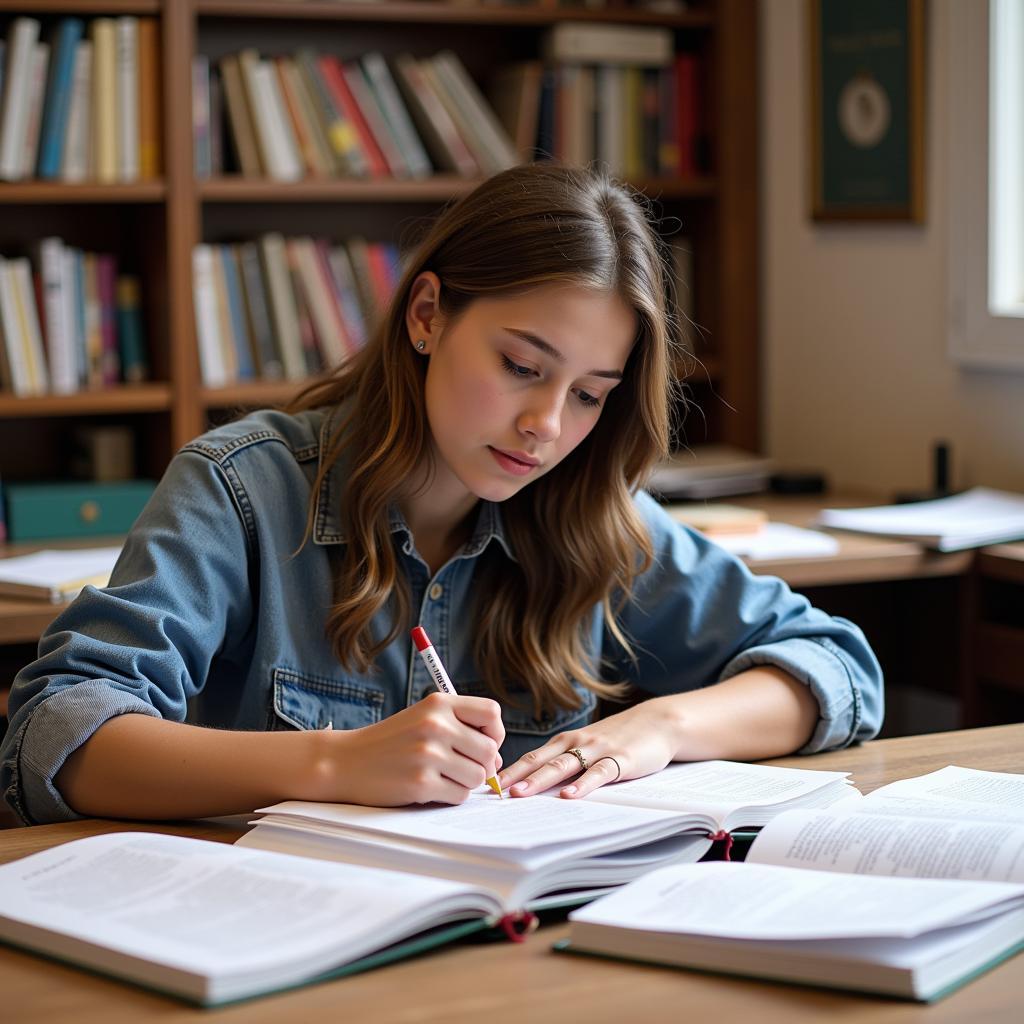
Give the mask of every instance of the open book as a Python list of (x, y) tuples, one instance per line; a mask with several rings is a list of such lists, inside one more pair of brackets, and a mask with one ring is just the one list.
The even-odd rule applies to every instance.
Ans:
[(583, 800), (562, 800), (552, 793), (525, 799), (498, 800), (485, 791), (474, 793), (463, 806), (387, 808), (289, 801), (261, 809), (263, 816), (238, 844), (353, 864), (371, 865), (483, 885), (496, 893), (509, 913), (580, 901), (669, 862), (699, 860), (717, 840), (737, 828), (757, 828), (784, 810), (795, 807), (823, 807), (861, 796), (842, 773), (712, 761), (672, 765), (655, 775), (603, 787)]
[[(738, 824), (760, 824), (782, 806), (819, 806), (856, 793), (843, 774), (710, 762), (672, 767), (652, 778), (608, 788), (606, 798), (619, 800), (633, 786), (639, 806), (550, 798), (500, 800), (488, 791), (473, 794), (465, 805), (388, 809), (345, 805), (285, 803), (234, 845), (140, 832), (117, 833), (73, 841), (0, 867), (0, 939), (210, 1006), (383, 964), (502, 922), (512, 936), (511, 915), (525, 907), (578, 904), (661, 864), (699, 859), (713, 844), (707, 833)], [(697, 785), (716, 811), (665, 808)]]
[(0, 866), (0, 940), (206, 1005), (232, 1001), (376, 966), (481, 928), (501, 912), (497, 898), (468, 885), (355, 866), (340, 870), (335, 865), (213, 842), (142, 832), (125, 832), (75, 840)]
[(829, 810), (789, 810), (766, 825), (742, 865), (708, 864), (665, 867), (572, 914), (569, 950), (821, 985), (870, 991), (927, 1001), (937, 999), (1024, 947), (1024, 776), (952, 767), (880, 788), (864, 799)]

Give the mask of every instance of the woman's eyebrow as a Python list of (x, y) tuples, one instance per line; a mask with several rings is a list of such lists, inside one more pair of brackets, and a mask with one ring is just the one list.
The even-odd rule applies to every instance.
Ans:
[[(565, 358), (561, 352), (548, 342), (534, 333), (510, 327), (503, 327), (504, 331), (520, 338), (555, 360), (560, 363), (565, 363)], [(615, 370), (601, 370), (595, 369), (587, 372), (582, 376), (594, 376), (622, 381), (623, 372)]]

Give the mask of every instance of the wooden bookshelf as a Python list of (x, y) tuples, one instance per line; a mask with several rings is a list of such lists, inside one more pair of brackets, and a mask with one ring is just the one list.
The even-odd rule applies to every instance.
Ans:
[(17, 204), (51, 205), (56, 204), (122, 204), (163, 202), (167, 193), (163, 182), (145, 182), (120, 184), (41, 182), (0, 183), (0, 205)]
[(287, 402), (296, 395), (303, 385), (295, 382), (281, 381), (258, 381), (241, 383), (219, 388), (203, 388), (200, 393), (200, 403), (204, 409), (226, 409), (281, 405)]
[[(474, 5), (440, 0), (381, 0), (373, 4), (301, 0), (0, 0), (0, 32), (19, 13), (50, 20), (60, 16), (140, 15), (158, 18), (161, 38), (164, 165), (161, 181), (118, 185), (24, 182), (0, 185), (0, 253), (9, 254), (43, 233), (55, 233), (91, 250), (121, 247), (139, 264), (153, 383), (78, 394), (21, 399), (0, 394), (0, 451), (40, 446), (32, 471), (43, 477), (59, 474), (63, 431), (76, 423), (123, 417), (139, 432), (140, 464), (149, 476), (165, 467), (175, 450), (228, 411), (286, 401), (298, 388), (294, 383), (256, 382), (219, 389), (204, 388), (200, 377), (192, 299), (192, 252), (195, 244), (255, 237), (276, 218), (321, 216), (329, 208), (341, 223), (350, 212), (380, 225), (382, 234), (471, 190), (478, 182), (445, 175), (422, 181), (310, 179), (291, 184), (226, 176), (200, 182), (195, 179), (190, 99), (192, 56), (252, 46), (268, 50), (280, 36), (280, 53), (304, 44), (334, 52), (340, 40), (351, 53), (374, 49), (393, 54), (430, 35), (421, 47), (451, 45), (476, 75), (514, 39), (514, 60), (526, 52), (538, 53), (543, 28), (563, 20), (659, 25), (673, 30), (677, 47), (701, 52), (707, 67), (711, 173), (696, 179), (657, 179), (632, 182), (655, 200), (663, 220), (680, 222), (695, 248), (697, 320), (711, 338), (690, 381), (691, 396), (704, 414), (690, 416), (687, 442), (721, 441), (757, 450), (759, 446), (757, 20), (756, 0), (703, 0), (682, 13), (660, 14), (630, 8), (615, 0), (603, 8), (562, 9), (551, 0), (538, 0), (535, 6)], [(0, 454), (0, 478), (20, 475), (24, 460), (11, 472), (6, 454)]]
[(76, 15), (88, 17), (102, 15), (158, 15), (163, 5), (163, 0), (0, 0), (0, 14), (4, 13), (36, 15), (59, 14)]
[(171, 408), (171, 386), (165, 382), (134, 385), (126, 385), (99, 390), (88, 390), (65, 395), (46, 395), (21, 398), (6, 394), (0, 394), (0, 419), (81, 416), (85, 415), (148, 412), (165, 412)]
[(200, 16), (240, 17), (273, 19), (394, 23), (477, 24), (543, 26), (566, 20), (658, 25), (674, 28), (708, 28), (714, 24), (714, 15), (708, 10), (685, 11), (672, 14), (660, 14), (613, 3), (602, 9), (560, 7), (548, 0), (540, 0), (529, 6), (479, 6), (469, 3), (452, 3), (444, 0), (379, 0), (375, 3), (328, 0), (304, 0), (300, 3), (269, 0), (195, 0), (194, 6)]

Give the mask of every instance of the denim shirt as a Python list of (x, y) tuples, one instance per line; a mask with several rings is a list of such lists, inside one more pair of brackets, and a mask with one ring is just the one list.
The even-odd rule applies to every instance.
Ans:
[[(18, 673), (10, 698), (10, 726), (0, 751), (0, 786), (9, 804), (27, 824), (77, 818), (53, 783), (66, 758), (112, 716), (135, 713), (235, 730), (358, 728), (377, 722), (423, 698), (434, 686), (404, 629), (382, 653), (369, 673), (346, 671), (339, 664), (325, 635), (336, 558), (346, 540), (339, 515), (346, 492), (346, 464), (337, 461), (315, 494), (311, 539), (304, 544), (312, 486), (326, 449), (331, 417), (321, 409), (296, 415), (263, 411), (207, 433), (178, 452), (127, 540), (107, 588), (88, 587), (45, 631), (37, 660)], [(876, 734), (882, 718), (881, 670), (859, 629), (814, 608), (777, 578), (754, 576), (740, 561), (672, 519), (642, 491), (634, 499), (652, 537), (655, 562), (636, 582), (633, 602), (621, 612), (621, 624), (632, 641), (637, 660), (625, 658), (596, 607), (588, 630), (594, 656), (609, 678), (630, 682), (645, 694), (660, 695), (702, 688), (757, 665), (778, 666), (810, 687), (820, 706), (819, 721), (805, 752), (841, 747)], [(418, 622), (425, 627), (460, 693), (487, 695), (474, 661), (469, 629), (473, 576), (483, 552), (514, 560), (497, 505), (482, 501), (471, 540), (434, 574), (416, 552), (413, 536), (396, 508), (389, 525)], [(578, 685), (579, 707), (536, 718), (525, 695), (503, 706), (505, 765), (555, 734), (593, 719), (595, 694)], [(375, 637), (387, 635), (391, 612), (385, 607), (370, 626)]]

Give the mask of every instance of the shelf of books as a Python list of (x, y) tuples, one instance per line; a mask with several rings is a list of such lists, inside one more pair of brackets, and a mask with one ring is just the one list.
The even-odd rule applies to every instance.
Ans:
[[(64, 471), (60, 426), (39, 427), (48, 416), (68, 427), (124, 425), (136, 435), (137, 465), (158, 474), (179, 446), (226, 412), (287, 401), (307, 380), (329, 371), (365, 343), (397, 282), (405, 249), (441, 207), (502, 168), (537, 158), (603, 166), (653, 199), (668, 241), (693, 354), (688, 391), (702, 413), (689, 417), (688, 444), (719, 440), (757, 449), (756, 7), (752, 0), (681, 4), (619, 0), (576, 6), (545, 0), (378, 0), (373, 4), (324, 0), (183, 0), (0, 2), (0, 453), (31, 442), (38, 450), (26, 471), (44, 480)], [(13, 479), (26, 467), (0, 454), (0, 478)]]
[(371, 5), (364, 0), (284, 0), (196, 0), (195, 7), (200, 16), (243, 17), (296, 20), (422, 23), (451, 24), (481, 24), (543, 26), (566, 20), (653, 25), (674, 28), (702, 28), (712, 26), (714, 19), (706, 4), (695, 10), (681, 0), (667, 0), (659, 6), (657, 0), (647, 5), (611, 2), (589, 3), (560, 3), (555, 0), (510, 0), (506, 2), (487, 0), (379, 0)]

